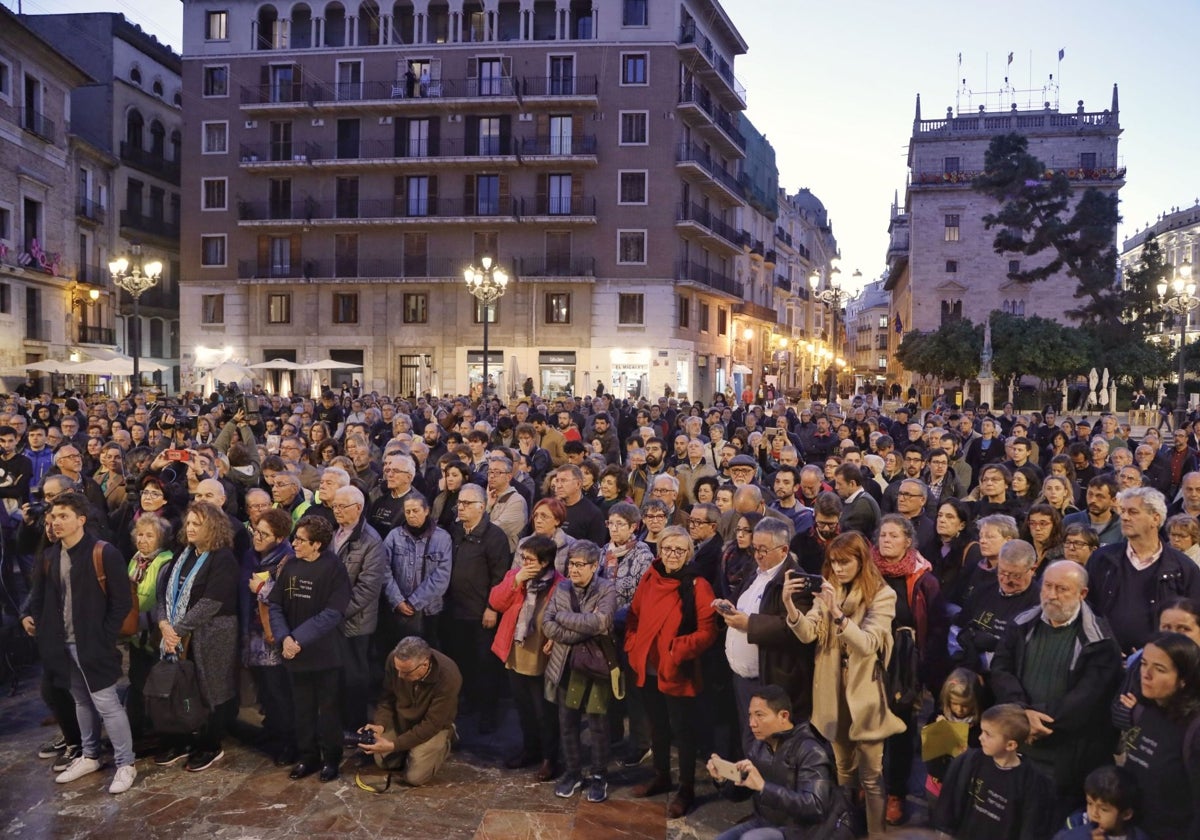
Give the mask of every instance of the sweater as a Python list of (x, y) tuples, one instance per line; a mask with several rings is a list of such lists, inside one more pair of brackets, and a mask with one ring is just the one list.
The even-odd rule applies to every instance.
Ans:
[(969, 749), (952, 762), (946, 776), (941, 795), (934, 808), (931, 823), (936, 829), (967, 840), (1043, 840), (1050, 833), (1049, 817), (1052, 810), (1053, 799), (1048, 781), (1031, 763), (1023, 761), (1014, 768), (1002, 769), (979, 749)]
[(297, 656), (284, 662), (290, 672), (307, 672), (340, 668), (342, 649), (337, 627), (350, 603), (350, 582), (344, 565), (336, 554), (327, 548), (314, 561), (304, 561), (296, 558), (286, 564), (268, 598), (272, 633), (280, 644), (289, 636), (302, 648)]
[(419, 679), (411, 681), (401, 678), (396, 670), (395, 659), (389, 653), (385, 671), (382, 694), (376, 708), (374, 723), (384, 728), (383, 738), (394, 743), (396, 753), (408, 752), (453, 725), (458, 709), (458, 696), (462, 686), (462, 677), (457, 665), (445, 654), (430, 650), (430, 666), (426, 674)]

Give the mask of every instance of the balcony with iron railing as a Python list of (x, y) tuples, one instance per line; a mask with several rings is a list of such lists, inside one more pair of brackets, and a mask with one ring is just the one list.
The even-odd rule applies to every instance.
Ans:
[(547, 98), (557, 100), (565, 98), (586, 99), (595, 99), (598, 95), (598, 78), (593, 74), (583, 76), (557, 77), (533, 77), (527, 76), (520, 79), (517, 86), (518, 95), (523, 98)]
[(121, 142), (120, 147), (120, 157), (123, 162), (143, 171), (169, 181), (175, 184), (179, 184), (181, 171), (179, 161), (169, 160), (161, 153), (141, 148), (127, 142)]
[(746, 144), (745, 136), (738, 130), (730, 113), (723, 107), (713, 103), (711, 95), (698, 83), (680, 85), (678, 107), (685, 113), (694, 113), (698, 111), (704, 114), (705, 118), (698, 127), (702, 129), (707, 125), (717, 129), (710, 136), (727, 144), (726, 150), (735, 155), (744, 155)]
[[(1120, 157), (1112, 156), (1105, 160), (1083, 162), (1077, 155), (1066, 157), (1050, 157), (1041, 160), (1044, 166), (1043, 178), (1048, 179), (1055, 174), (1062, 174), (1072, 181), (1099, 183), (1124, 181), (1126, 170)], [(935, 186), (960, 186), (970, 188), (976, 178), (984, 174), (983, 169), (971, 170), (952, 165), (948, 168), (943, 160), (936, 165), (920, 162), (914, 166), (911, 177), (911, 186), (915, 188)]]
[(82, 219), (98, 224), (104, 222), (106, 217), (106, 207), (97, 202), (86, 198), (80, 197), (76, 203), (76, 214)]
[(676, 225), (698, 225), (706, 231), (720, 238), (726, 246), (734, 250), (741, 251), (742, 233), (710, 211), (695, 203), (683, 204), (677, 205)]
[(1119, 132), (1119, 119), (1117, 114), (1109, 111), (1093, 112), (1083, 111), (1082, 104), (1075, 113), (1064, 113), (1046, 110), (1041, 112), (1016, 110), (1008, 113), (984, 113), (953, 116), (952, 112), (942, 119), (920, 120), (914, 124), (914, 135), (945, 135), (956, 136), (979, 135), (992, 136), (1006, 133), (1035, 134), (1058, 134), (1084, 132)]
[(102, 327), (85, 324), (80, 324), (78, 328), (78, 342), (83, 344), (106, 345), (115, 345), (115, 332), (113, 328)]
[(280, 263), (239, 260), (238, 265), (238, 278), (244, 280), (283, 279), (356, 279), (372, 278), (406, 280), (453, 279), (462, 280), (463, 261), (450, 258), (431, 258), (420, 256), (371, 259), (311, 259)]
[(517, 201), (517, 215), (522, 218), (535, 217), (549, 217), (557, 221), (565, 221), (567, 217), (594, 220), (596, 213), (596, 200), (594, 196), (554, 195), (540, 194), (534, 197), (520, 197)]
[(728, 89), (744, 109), (747, 103), (747, 92), (745, 87), (735, 76), (727, 59), (717, 51), (711, 39), (698, 31), (694, 21), (689, 21), (681, 26), (678, 44), (681, 48), (693, 48), (706, 59), (705, 63), (699, 64), (697, 68), (702, 71), (706, 68), (712, 71), (709, 75), (724, 81)]
[(103, 288), (111, 288), (111, 276), (106, 266), (91, 264), (78, 264), (75, 268), (75, 279), (77, 283)]
[(535, 255), (515, 258), (514, 267), (518, 276), (534, 278), (557, 277), (595, 277), (595, 258), (588, 256), (550, 255)]
[(496, 77), (434, 78), (424, 82), (418, 81), (381, 79), (352, 82), (322, 82), (296, 83), (288, 81), (241, 86), (240, 99), (242, 106), (335, 105), (339, 103), (390, 102), (415, 102), (519, 98), (547, 99), (554, 102), (595, 100), (598, 95), (598, 78), (593, 75), (558, 77)]
[(180, 230), (178, 222), (171, 222), (159, 217), (147, 216), (132, 210), (122, 210), (120, 214), (120, 227), (129, 229), (164, 239), (179, 240)]
[(551, 158), (588, 156), (593, 157), (597, 154), (597, 139), (595, 135), (574, 135), (561, 137), (523, 137), (519, 139), (519, 156), (524, 157), (547, 157)]
[(775, 309), (750, 301), (742, 301), (734, 305), (734, 310), (735, 314), (745, 315), (745, 316), (770, 323), (778, 323), (779, 314)]
[(514, 219), (519, 213), (518, 200), (480, 199), (472, 200), (430, 196), (407, 195), (390, 199), (326, 200), (320, 201), (310, 198), (288, 202), (256, 201), (242, 201), (238, 203), (238, 219), (245, 224), (280, 222), (291, 222), (297, 225), (315, 222), (334, 224), (385, 219), (414, 219), (441, 220), (485, 217), (497, 219)]
[(743, 294), (743, 284), (712, 268), (693, 262), (685, 262), (681, 261), (676, 264), (676, 281), (691, 281), (740, 299)]
[(792, 291), (792, 281), (786, 277), (775, 275), (775, 286), (789, 293)]
[(54, 142), (56, 137), (56, 126), (55, 122), (36, 110), (28, 108), (20, 108), (18, 114), (20, 126), (25, 130), (48, 142)]
[(738, 177), (724, 169), (710, 154), (694, 144), (683, 143), (678, 147), (676, 158), (677, 166), (692, 164), (701, 169), (706, 175), (726, 189), (726, 191), (739, 201), (744, 200), (744, 189)]

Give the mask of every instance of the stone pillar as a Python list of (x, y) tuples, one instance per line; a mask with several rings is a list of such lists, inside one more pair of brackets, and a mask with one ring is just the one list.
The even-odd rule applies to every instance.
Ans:
[(1060, 413), (1065, 415), (1068, 410), (1068, 394), (1069, 392), (1067, 380), (1064, 380), (1061, 387), (1062, 393)]
[(1115, 413), (1117, 410), (1117, 386), (1114, 378), (1110, 383), (1108, 399), (1108, 411)]

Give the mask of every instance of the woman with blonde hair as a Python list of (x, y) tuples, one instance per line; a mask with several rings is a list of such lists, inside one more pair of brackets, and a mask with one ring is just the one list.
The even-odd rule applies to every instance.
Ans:
[(876, 664), (890, 660), (893, 642), (892, 627), (896, 606), (896, 593), (884, 580), (871, 557), (871, 545), (856, 531), (835, 536), (826, 549), (822, 583), (811, 610), (802, 614), (795, 604), (796, 597), (806, 592), (807, 580), (791, 573), (784, 584), (783, 597), (790, 629), (802, 643), (815, 643), (812, 725), (833, 745), (840, 785), (852, 784), (856, 771), (865, 793), (869, 834), (873, 837), (884, 833), (886, 797), (883, 785), (883, 749), (886, 738), (905, 731), (905, 723), (888, 709), (882, 671)]

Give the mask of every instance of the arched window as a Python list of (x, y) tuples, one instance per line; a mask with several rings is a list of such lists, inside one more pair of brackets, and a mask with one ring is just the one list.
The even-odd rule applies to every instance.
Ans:
[(281, 39), (280, 23), (277, 9), (272, 5), (265, 5), (258, 11), (257, 20), (257, 31), (256, 50), (270, 50), (280, 48), (285, 45), (280, 43)]
[(373, 0), (366, 0), (360, 5), (358, 14), (359, 28), (359, 45), (366, 46), (377, 45), (381, 44), (381, 25), (379, 8)]
[(140, 86), (142, 82), (142, 75), (139, 67), (135, 64), (130, 68), (129, 79), (134, 84)]
[(143, 149), (143, 135), (144, 121), (142, 116), (137, 109), (131, 109), (127, 116), (126, 123), (126, 142), (130, 148), (138, 150)]
[(172, 150), (171, 159), (177, 162), (181, 160), (181, 132), (177, 129), (172, 131), (170, 138), (170, 143)]
[(324, 14), (325, 22), (325, 47), (340, 47), (346, 45), (346, 24), (347, 24), (345, 7), (339, 2), (331, 2), (326, 5)]
[(290, 36), (291, 47), (297, 49), (311, 48), (313, 44), (313, 36), (312, 13), (311, 8), (306, 4), (302, 3), (292, 7), (290, 22)]
[(164, 88), (161, 79), (155, 79), (152, 85), (152, 90), (154, 94), (160, 97), (163, 96)]
[(165, 157), (165, 140), (166, 134), (165, 129), (161, 123), (157, 120), (153, 120), (150, 126), (151, 142), (151, 146), (150, 150), (152, 154), (160, 158)]
[(962, 318), (962, 304), (961, 300), (943, 300), (941, 304), (941, 321), (943, 324)]
[(182, 107), (182, 95), (180, 91), (175, 91), (173, 98), (173, 102), (176, 107)]

